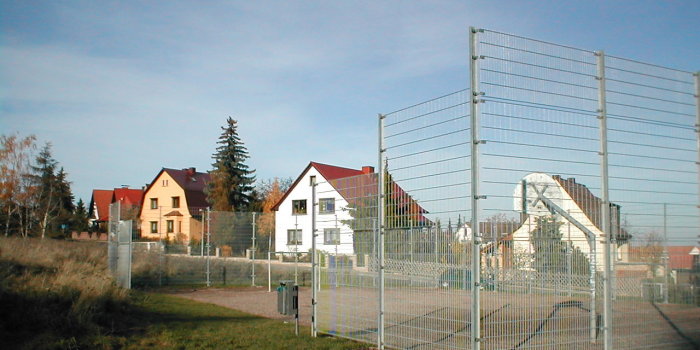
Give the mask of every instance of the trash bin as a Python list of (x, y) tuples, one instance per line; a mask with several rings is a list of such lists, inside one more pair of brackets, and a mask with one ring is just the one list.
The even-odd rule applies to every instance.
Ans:
[(298, 287), (293, 280), (284, 280), (280, 281), (280, 285), (277, 289), (277, 297), (278, 313), (285, 315), (294, 315), (297, 313), (298, 305)]

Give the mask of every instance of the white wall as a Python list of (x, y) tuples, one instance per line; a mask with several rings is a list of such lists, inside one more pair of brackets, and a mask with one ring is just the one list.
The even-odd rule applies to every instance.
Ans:
[[(592, 222), (561, 185), (549, 175), (540, 173), (531, 173), (524, 178), (528, 183), (535, 184), (539, 189), (546, 188), (543, 195), (559, 206), (578, 222), (594, 233), (596, 240), (595, 247), (596, 269), (603, 270), (604, 254), (603, 233)], [(530, 241), (530, 234), (536, 227), (536, 217), (551, 215), (541, 202), (537, 202), (536, 206), (528, 205), (529, 216), (523, 224), (513, 235), (514, 253), (519, 253), (531, 257), (534, 249)], [(581, 252), (588, 257), (590, 252), (590, 247), (586, 234), (563, 217), (556, 215), (558, 222), (562, 223), (559, 230), (562, 234), (562, 241), (571, 241), (573, 246), (579, 248)], [(520, 192), (522, 186), (518, 185), (514, 195), (515, 200), (514, 206), (517, 211), (521, 207), (522, 196)], [(535, 203), (536, 194), (529, 188), (527, 201)]]
[[(289, 252), (293, 251), (308, 252), (312, 246), (312, 188), (310, 184), (310, 176), (316, 176), (317, 190), (316, 203), (321, 198), (335, 198), (335, 214), (318, 214), (319, 206), (315, 207), (317, 219), (317, 235), (316, 246), (318, 250), (330, 252), (342, 254), (354, 254), (352, 232), (347, 225), (342, 224), (343, 221), (351, 219), (349, 212), (342, 209), (347, 206), (347, 202), (340, 195), (314, 167), (311, 167), (302, 177), (298, 184), (294, 187), (279, 207), (275, 215), (275, 250)], [(340, 227), (340, 245), (324, 245), (324, 229), (333, 227)], [(302, 229), (302, 245), (288, 245), (287, 229)], [(307, 203), (307, 215), (292, 215), (292, 201), (306, 199)]]

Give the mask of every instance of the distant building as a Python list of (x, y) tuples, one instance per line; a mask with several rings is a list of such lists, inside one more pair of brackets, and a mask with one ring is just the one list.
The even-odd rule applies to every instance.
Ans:
[(186, 243), (193, 239), (200, 239), (202, 211), (208, 207), (204, 190), (211, 179), (208, 173), (196, 172), (196, 168), (188, 168), (180, 170), (163, 168), (145, 190), (139, 216), (141, 234), (142, 238), (170, 240), (176, 240)]
[(121, 188), (115, 188), (112, 195), (111, 203), (120, 202), (121, 204), (121, 214), (120, 216), (121, 220), (137, 220), (139, 212), (142, 205), (144, 190), (142, 189), (133, 189), (126, 187)]
[(127, 187), (123, 187), (110, 190), (103, 190), (97, 189), (93, 190), (88, 213), (89, 222), (94, 231), (107, 231), (106, 225), (109, 220), (110, 211), (109, 213), (110, 204), (118, 202), (121, 204), (120, 215), (120, 220), (138, 220), (138, 215), (141, 205), (143, 197), (143, 189), (131, 189)]
[[(489, 258), (487, 264), (497, 264), (503, 267), (532, 269), (534, 248), (531, 237), (532, 232), (537, 229), (537, 219), (543, 217), (552, 217), (558, 223), (562, 241), (567, 243), (572, 249), (576, 248), (589, 259), (594, 257), (596, 269), (602, 269), (604, 260), (604, 248), (605, 236), (603, 232), (601, 210), (603, 201), (591, 192), (586, 185), (579, 183), (573, 178), (565, 179), (558, 175), (550, 175), (542, 173), (531, 173), (524, 177), (514, 190), (514, 210), (520, 212), (520, 217), (517, 221), (506, 223), (480, 223), (481, 234), (486, 243), (483, 249), (488, 251)], [(609, 207), (610, 229), (617, 242), (613, 256), (619, 256), (619, 251), (627, 249), (627, 241), (630, 235), (620, 226), (620, 205), (611, 203)], [(455, 240), (470, 240), (472, 235), (471, 229), (468, 224), (457, 230)]]
[(94, 231), (106, 232), (106, 226), (109, 219), (109, 207), (111, 203), (113, 195), (113, 190), (94, 189), (92, 192), (91, 200), (89, 205), (88, 216), (90, 227)]
[[(371, 218), (376, 218), (376, 203), (376, 196), (378, 189), (378, 175), (371, 166), (364, 166), (359, 170), (318, 163), (310, 162), (276, 205), (272, 208), (275, 212), (275, 251), (286, 252), (296, 251), (307, 252), (312, 248), (312, 182), (317, 182), (316, 195), (316, 226), (318, 237), (315, 245), (318, 250), (343, 254), (358, 254), (358, 248), (353, 240), (363, 233), (367, 235), (361, 240), (368, 240), (375, 228), (376, 222)], [(401, 208), (403, 217), (411, 216), (414, 222), (426, 224), (430, 221), (423, 215), (426, 211), (396, 184), (392, 182), (391, 199), (395, 205), (391, 208)], [(358, 218), (353, 218), (353, 212), (358, 213)]]

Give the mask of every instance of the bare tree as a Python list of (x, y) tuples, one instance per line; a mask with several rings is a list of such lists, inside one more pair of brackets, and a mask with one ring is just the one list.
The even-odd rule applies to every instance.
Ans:
[(35, 144), (36, 138), (33, 134), (23, 138), (16, 134), (11, 136), (0, 135), (0, 208), (6, 213), (4, 232), (5, 236), (10, 235), (10, 228), (13, 215), (17, 214), (19, 219), (18, 226), (18, 231), (21, 235), (26, 237), (29, 229), (27, 226), (29, 210), (34, 187), (28, 181), (27, 176), (31, 168), (31, 160), (36, 146)]

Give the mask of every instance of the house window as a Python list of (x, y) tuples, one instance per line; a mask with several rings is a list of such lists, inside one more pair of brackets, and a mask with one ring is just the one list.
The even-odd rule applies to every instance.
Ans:
[(309, 185), (312, 186), (316, 183), (316, 176), (312, 176), (314, 175), (310, 176), (310, 181)]
[(319, 214), (333, 214), (335, 211), (335, 199), (333, 198), (321, 198), (319, 201)]
[(172, 220), (168, 220), (166, 221), (167, 227), (166, 225), (167, 233), (173, 233), (174, 231), (174, 221)]
[(338, 245), (340, 242), (340, 229), (338, 228), (325, 228), (324, 231), (324, 244), (327, 245)]
[(293, 207), (292, 214), (295, 215), (304, 215), (307, 213), (306, 200), (294, 200), (292, 201)]
[(158, 233), (158, 222), (156, 221), (151, 221), (150, 224), (150, 232), (153, 233)]
[(158, 199), (156, 198), (151, 198), (150, 201), (150, 208), (153, 209), (158, 209)]
[(162, 180), (162, 185), (163, 187), (167, 187), (168, 185), (168, 180), (164, 180), (166, 179)]
[(179, 196), (177, 197), (172, 197), (172, 208), (179, 208), (180, 206), (180, 198)]
[(300, 229), (289, 229), (288, 231), (287, 229), (288, 237), (288, 245), (298, 245), (302, 244), (302, 230)]

